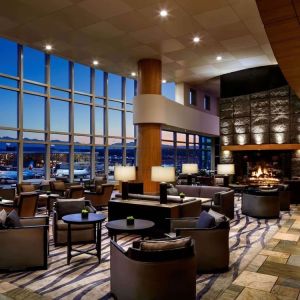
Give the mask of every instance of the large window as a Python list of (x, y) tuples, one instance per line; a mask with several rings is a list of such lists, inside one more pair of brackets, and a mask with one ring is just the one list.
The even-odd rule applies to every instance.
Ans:
[[(133, 99), (136, 94), (136, 81), (116, 74), (112, 74), (53, 55), (0, 38), (0, 101), (2, 109), (0, 113), (0, 183), (11, 180), (17, 181), (18, 177), (22, 180), (40, 180), (44, 178), (59, 177), (65, 177), (71, 180), (87, 179), (105, 172), (111, 174), (115, 164), (135, 164), (136, 141), (133, 120)], [(17, 161), (21, 159), (22, 154), (23, 166), (18, 165)], [(23, 70), (23, 78), (18, 74), (18, 70)], [(70, 169), (75, 171), (70, 175)], [(20, 144), (23, 149), (19, 150)], [(46, 70), (49, 70), (48, 76)]]
[(164, 82), (166, 83), (162, 83), (162, 95), (171, 100), (175, 100), (175, 88), (176, 86), (174, 82)]

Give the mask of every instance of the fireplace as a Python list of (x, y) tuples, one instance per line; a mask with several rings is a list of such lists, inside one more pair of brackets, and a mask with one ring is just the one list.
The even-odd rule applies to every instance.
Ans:
[(235, 166), (236, 177), (236, 181), (240, 182), (244, 182), (253, 185), (275, 185), (283, 181), (283, 180), (291, 177), (291, 167), (292, 151), (233, 151), (233, 159)]

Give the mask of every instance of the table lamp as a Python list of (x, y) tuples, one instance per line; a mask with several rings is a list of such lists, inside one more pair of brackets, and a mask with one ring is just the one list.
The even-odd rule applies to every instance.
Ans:
[(229, 175), (231, 175), (235, 174), (235, 168), (234, 164), (218, 164), (217, 167), (217, 174), (219, 175), (223, 175), (224, 177), (224, 186), (227, 187), (228, 187), (229, 183)]
[(190, 185), (192, 184), (192, 174), (194, 174), (198, 173), (198, 165), (195, 163), (185, 163), (187, 164), (182, 164), (182, 172), (183, 174), (187, 174), (187, 184)]
[(151, 180), (155, 182), (159, 182), (160, 184), (160, 203), (162, 204), (167, 203), (167, 182), (174, 182), (175, 180), (175, 168), (173, 167), (169, 167), (153, 166), (151, 170)]
[(128, 181), (137, 179), (136, 178), (136, 167), (134, 166), (115, 166), (114, 171), (114, 175), (115, 179), (121, 181), (122, 183), (122, 199), (124, 199), (124, 200), (128, 199)]

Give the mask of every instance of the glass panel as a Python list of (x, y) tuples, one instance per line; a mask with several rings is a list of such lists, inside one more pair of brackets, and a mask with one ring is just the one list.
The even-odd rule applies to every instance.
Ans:
[(162, 131), (162, 140), (172, 140), (173, 142), (174, 138), (174, 133), (170, 131)]
[(15, 88), (18, 88), (18, 81), (16, 80), (11, 79), (0, 76), (0, 85), (7, 86)]
[(131, 104), (126, 104), (126, 110), (133, 111), (133, 105)]
[(91, 148), (87, 146), (79, 146), (75, 145), (74, 148), (74, 181), (78, 181), (82, 178), (83, 179), (88, 179), (90, 178), (90, 174), (91, 154)]
[(102, 137), (95, 137), (95, 144), (100, 144), (100, 145), (104, 144), (104, 138)]
[(104, 96), (104, 72), (100, 70), (96, 70), (95, 73), (95, 95), (100, 96)]
[(122, 99), (122, 77), (118, 75), (109, 73), (108, 76), (108, 96), (109, 98), (118, 99)]
[(62, 91), (55, 89), (51, 88), (50, 92), (51, 96), (69, 99), (70, 97), (70, 93), (68, 92)]
[(45, 53), (35, 49), (27, 47), (24, 47), (24, 78), (30, 80), (41, 82), (45, 82)]
[(82, 95), (78, 94), (74, 94), (74, 100), (77, 101), (88, 103), (92, 102), (91, 101), (91, 97), (89, 96)]
[(51, 172), (50, 176), (53, 178), (69, 178), (69, 169), (70, 151), (70, 147), (67, 145), (57, 145), (53, 144), (51, 145), (50, 154), (50, 172)]
[(96, 135), (104, 135), (104, 109), (99, 107), (95, 107), (95, 131)]
[(28, 132), (24, 132), (23, 135), (23, 139), (26, 141), (44, 141), (45, 139), (45, 135), (44, 133)]
[(134, 166), (136, 162), (136, 148), (133, 148), (129, 147), (127, 148), (126, 149), (126, 163), (127, 165), (131, 165)]
[(117, 108), (122, 109), (122, 103), (114, 101), (109, 101), (108, 105), (109, 105), (110, 108)]
[(7, 40), (3, 38), (0, 38), (0, 54), (1, 52), (0, 59), (0, 73), (7, 74), (14, 76), (18, 76), (18, 47), (17, 43)]
[(175, 158), (175, 152), (174, 143), (172, 142), (168, 142), (162, 141), (162, 165), (165, 166), (174, 166)]
[(70, 77), (69, 76), (69, 61), (65, 59), (52, 55), (51, 54), (50, 61), (50, 81), (51, 85), (67, 89), (69, 88)]
[(134, 130), (133, 117), (133, 113), (126, 112), (126, 137), (134, 137)]
[(17, 139), (17, 131), (5, 130), (0, 130), (0, 139), (4, 139), (8, 140), (13, 139), (11, 140)]
[(186, 142), (186, 134), (178, 133), (177, 134), (177, 141), (180, 142)]
[(0, 186), (4, 186), (2, 185), (17, 183), (17, 179), (18, 175), (17, 168), (18, 162), (17, 164), (18, 154), (17, 156), (18, 150), (18, 144), (16, 143), (1, 143), (0, 141)]
[(162, 95), (171, 100), (175, 100), (175, 88), (176, 86), (174, 82), (166, 82), (168, 83), (163, 83), (162, 86)]
[(119, 143), (115, 143), (111, 146), (109, 148), (109, 167), (108, 171), (109, 180), (114, 180), (114, 166), (117, 165), (121, 165), (123, 162), (123, 150), (122, 146), (121, 141), (120, 139)]
[(62, 101), (51, 99), (50, 106), (50, 130), (52, 131), (65, 132), (69, 132), (69, 102)]
[(39, 93), (45, 94), (45, 87), (37, 85), (24, 82), (24, 90), (26, 90)]
[(108, 113), (108, 135), (111, 136), (122, 136), (122, 113), (121, 111), (113, 110), (109, 110)]
[(187, 146), (183, 143), (177, 143), (177, 166), (176, 166), (180, 173), (182, 169), (182, 164), (188, 162), (188, 157), (186, 147)]
[(24, 128), (29, 129), (44, 130), (45, 126), (45, 99), (44, 97), (36, 96), (37, 95), (24, 94), (23, 101), (24, 99), (23, 117), (24, 125), (23, 123)]
[(128, 78), (126, 78), (126, 101), (130, 103), (132, 103), (132, 101), (135, 95), (135, 80)]
[(90, 134), (90, 106), (86, 105), (76, 104), (74, 104), (74, 132), (79, 133)]
[(24, 144), (24, 159), (23, 168), (24, 166), (23, 177), (25, 173), (26, 175), (23, 180), (29, 179), (36, 178), (45, 178), (45, 152), (46, 148), (44, 144)]
[(69, 135), (55, 134), (51, 134), (50, 139), (53, 142), (69, 142)]
[(74, 136), (74, 141), (75, 143), (84, 144), (90, 144), (91, 139), (90, 136)]
[(75, 63), (74, 64), (74, 89), (77, 91), (83, 92), (90, 93), (91, 84), (90, 79), (90, 67), (81, 64)]
[(96, 98), (95, 99), (95, 104), (103, 106), (105, 105), (104, 99)]
[(96, 147), (95, 152), (96, 170), (96, 176), (98, 176), (105, 173), (105, 148), (103, 147)]
[(18, 104), (18, 93), (14, 91), (10, 91), (5, 89), (0, 89), (0, 104), (2, 108), (6, 108), (0, 110), (0, 124), (1, 126), (12, 127), (17, 127), (17, 123), (18, 117), (17, 119), (18, 113), (18, 108), (17, 110)]

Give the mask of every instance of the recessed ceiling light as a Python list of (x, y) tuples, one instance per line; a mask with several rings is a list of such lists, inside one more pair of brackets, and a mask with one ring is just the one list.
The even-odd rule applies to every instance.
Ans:
[(48, 44), (45, 45), (45, 50), (50, 51), (52, 50), (52, 45)]
[(162, 81), (162, 83), (166, 83), (167, 82), (164, 78)]
[(131, 72), (131, 76), (135, 77), (136, 76), (136, 72)]
[(161, 9), (159, 13), (161, 17), (167, 17), (168, 15), (168, 11), (166, 9), (162, 9), (162, 11)]
[(216, 59), (217, 61), (221, 61), (222, 60), (222, 56), (217, 56)]
[(195, 36), (194, 38), (193, 36), (193, 42), (195, 43), (199, 43), (200, 41), (200, 37), (199, 36)]
[(92, 60), (94, 61), (92, 62), (94, 66), (97, 66), (99, 63), (100, 62), (96, 60)]

